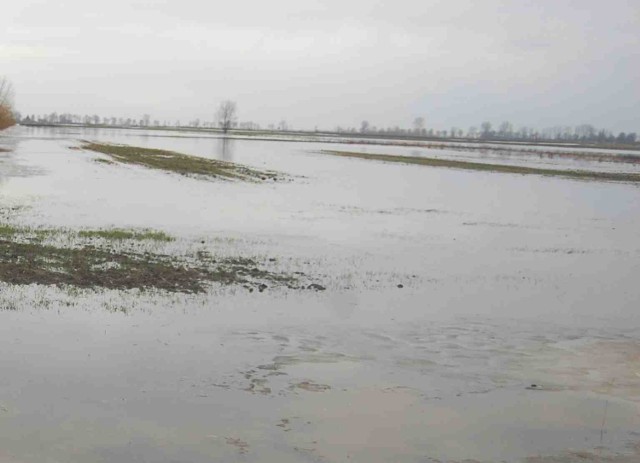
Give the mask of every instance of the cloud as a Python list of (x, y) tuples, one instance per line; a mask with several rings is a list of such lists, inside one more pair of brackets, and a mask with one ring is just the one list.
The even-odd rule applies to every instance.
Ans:
[(134, 116), (152, 111), (158, 119), (207, 117), (214, 102), (226, 98), (238, 99), (241, 117), (266, 124), (286, 117), (295, 127), (358, 125), (364, 117), (377, 125), (407, 125), (418, 114), (439, 127), (478, 125), (481, 119), (513, 118), (515, 124), (544, 124), (565, 116), (567, 125), (578, 115), (597, 125), (624, 130), (640, 130), (628, 104), (640, 105), (640, 94), (628, 86), (640, 77), (640, 63), (634, 57), (640, 47), (640, 8), (635, 0), (561, 0), (552, 2), (503, 0), (469, 1), (308, 0), (238, 1), (222, 5), (202, 0), (112, 0), (99, 9), (81, 0), (44, 1), (24, 0), (3, 7), (3, 18), (10, 26), (0, 32), (0, 57), (19, 94), (23, 112), (108, 111)]
[(67, 53), (67, 50), (51, 47), (34, 45), (36, 46), (28, 45), (6, 45), (0, 44), (0, 59), (8, 60), (39, 59), (55, 58), (63, 55)]

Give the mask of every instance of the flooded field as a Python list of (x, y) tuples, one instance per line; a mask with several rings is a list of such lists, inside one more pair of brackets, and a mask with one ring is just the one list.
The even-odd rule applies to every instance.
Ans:
[[(13, 463), (146, 461), (161, 462), (521, 462), (525, 463), (588, 462), (632, 463), (640, 460), (640, 254), (640, 185), (633, 183), (454, 169), (327, 155), (330, 150), (598, 172), (640, 173), (636, 160), (579, 159), (578, 148), (556, 149), (572, 156), (494, 150), (470, 151), (432, 147), (358, 144), (354, 140), (221, 138), (207, 133), (17, 127), (0, 135), (0, 205), (0, 366), (0, 461)], [(87, 143), (119, 144), (241, 164), (252, 179), (207, 177), (185, 165), (128, 163), (104, 151), (86, 149)]]

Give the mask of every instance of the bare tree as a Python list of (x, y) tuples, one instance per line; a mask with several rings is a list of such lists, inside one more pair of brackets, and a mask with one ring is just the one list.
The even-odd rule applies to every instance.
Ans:
[(369, 126), (370, 126), (368, 121), (364, 120), (363, 122), (362, 120), (360, 131), (362, 133), (367, 133), (369, 130)]
[(15, 124), (15, 119), (13, 109), (13, 90), (11, 82), (6, 78), (0, 76), (0, 131)]
[(413, 122), (413, 127), (416, 134), (422, 133), (425, 123), (425, 119), (422, 117), (416, 117)]
[(481, 134), (482, 138), (489, 138), (492, 134), (492, 126), (490, 122), (486, 121), (481, 124)]
[(511, 138), (511, 137), (513, 133), (513, 126), (510, 122), (506, 121), (499, 126), (499, 128), (498, 132), (500, 137), (505, 138)]
[(237, 106), (235, 102), (230, 100), (224, 100), (220, 105), (218, 109), (217, 116), (219, 126), (223, 131), (225, 133), (236, 124), (236, 118)]

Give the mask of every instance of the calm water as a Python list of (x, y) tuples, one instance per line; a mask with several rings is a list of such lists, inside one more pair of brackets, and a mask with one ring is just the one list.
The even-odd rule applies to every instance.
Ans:
[[(640, 189), (633, 185), (463, 171), (338, 158), (317, 153), (325, 149), (480, 158), (490, 156), (411, 148), (231, 139), (151, 131), (17, 128), (0, 138), (0, 146), (13, 145), (13, 152), (0, 154), (0, 209), (5, 220), (28, 225), (70, 227), (152, 227), (178, 236), (174, 251), (203, 244), (220, 252), (278, 258), (285, 266), (317, 275), (328, 288), (324, 293), (217, 291), (198, 296), (109, 291), (70, 291), (53, 288), (0, 286), (0, 330), (0, 461), (32, 462), (183, 461), (330, 461), (509, 461), (576, 450), (605, 455), (630, 452), (628, 445), (640, 440), (640, 313), (636, 310), (640, 294)], [(291, 182), (263, 185), (196, 180), (137, 167), (96, 164), (94, 154), (69, 149), (86, 139), (166, 149), (281, 171), (291, 176)], [(576, 168), (567, 160), (510, 158), (510, 162), (544, 163)]]

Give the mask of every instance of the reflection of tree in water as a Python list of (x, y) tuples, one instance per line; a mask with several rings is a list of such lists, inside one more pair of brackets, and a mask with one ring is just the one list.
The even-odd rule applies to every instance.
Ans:
[(12, 157), (9, 152), (3, 152), (4, 145), (0, 144), (0, 190), (7, 181), (7, 180), (12, 174), (15, 170), (15, 166)]
[(224, 137), (218, 139), (218, 143), (216, 155), (217, 158), (226, 161), (233, 161), (234, 155), (234, 140), (230, 138)]
[(12, 152), (18, 147), (19, 138), (10, 135), (15, 132), (15, 128), (6, 130), (10, 136), (5, 136), (0, 137), (0, 187), (7, 182), (9, 177), (19, 175), (19, 167), (16, 163)]
[(3, 156), (5, 154), (0, 152), (0, 191), (6, 181), (5, 174), (4, 176), (5, 168)]
[(12, 135), (19, 133), (19, 128), (14, 127), (4, 131), (0, 137), (0, 188), (4, 188), (12, 177), (26, 177), (43, 174), (45, 171), (40, 167), (23, 163), (15, 157), (21, 138)]
[(142, 130), (137, 134), (140, 138), (142, 140), (146, 143), (145, 144), (144, 146), (147, 146), (150, 138), (150, 134), (148, 130), (149, 129), (145, 130)]

